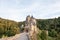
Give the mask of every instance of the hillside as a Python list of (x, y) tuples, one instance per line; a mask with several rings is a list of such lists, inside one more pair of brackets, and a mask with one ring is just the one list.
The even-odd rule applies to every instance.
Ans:
[[(38, 34), (39, 36), (38, 37), (40, 38), (39, 40), (41, 39), (41, 40), (44, 40), (42, 39), (43, 37), (41, 38), (41, 35), (40, 34), (41, 33), (41, 30), (43, 33), (45, 33), (45, 31), (44, 30), (46, 30), (48, 32), (48, 37), (47, 38), (48, 40), (59, 40), (60, 39), (60, 17), (57, 18), (53, 18), (53, 19), (36, 19), (37, 22), (37, 26), (40, 29), (40, 33)], [(24, 25), (25, 22), (19, 22), (19, 26), (21, 26), (23, 24)], [(46, 36), (45, 34), (42, 34), (44, 36), (44, 35)], [(43, 30), (43, 31), (42, 31)]]
[[(48, 32), (48, 38), (51, 40), (59, 40), (60, 38), (60, 17), (56, 18), (50, 19), (36, 19), (37, 23), (37, 26), (40, 30), (41, 33), (41, 30), (47, 30)], [(22, 23), (24, 26), (25, 22), (26, 21), (20, 22), (18, 22), (11, 20), (0, 18), (0, 38), (3, 37), (7, 37), (14, 36), (16, 34), (20, 33), (20, 31), (22, 31), (21, 27)], [(39, 36), (38, 37), (42, 40), (40, 33), (38, 34)]]
[(6, 36), (4, 37), (12, 36), (20, 32), (20, 30), (18, 26), (18, 22), (12, 21), (14, 20), (11, 20), (0, 18), (0, 38)]
[[(40, 30), (47, 30), (48, 31), (48, 37), (45, 35), (43, 33), (40, 35), (40, 33), (39, 34), (40, 36), (39, 36), (43, 40), (43, 39), (45, 40), (44, 37), (42, 37), (42, 36), (45, 36), (46, 39), (48, 39), (48, 40), (60, 40), (60, 17), (57, 18), (53, 18), (53, 19), (37, 19), (37, 26)], [(41, 35), (43, 35), (41, 36)], [(42, 38), (41, 37), (42, 37)], [(47, 37), (47, 38), (46, 37)]]

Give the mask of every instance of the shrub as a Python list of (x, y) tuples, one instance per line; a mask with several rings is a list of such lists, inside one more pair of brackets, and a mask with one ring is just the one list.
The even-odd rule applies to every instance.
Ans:
[(54, 30), (52, 30), (48, 32), (49, 36), (54, 37), (55, 37), (57, 36), (57, 32)]
[(42, 40), (47, 40), (48, 37), (47, 36), (46, 31), (43, 30), (40, 36)]

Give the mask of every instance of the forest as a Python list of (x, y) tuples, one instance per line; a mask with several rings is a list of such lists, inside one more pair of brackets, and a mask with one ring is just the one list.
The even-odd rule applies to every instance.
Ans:
[[(38, 34), (37, 33), (38, 40), (60, 40), (60, 17), (56, 18), (48, 19), (36, 19), (37, 23), (36, 24), (39, 29), (40, 30)], [(22, 32), (23, 28), (22, 30), (21, 28), (22, 23), (24, 26), (25, 22), (26, 21), (21, 22), (17, 22), (12, 20), (1, 18), (0, 19), (0, 38), (4, 37), (8, 37), (13, 36), (16, 34), (19, 34), (21, 30)], [(48, 36), (45, 31), (47, 30), (48, 32)], [(41, 33), (41, 31), (42, 31), (42, 32)]]
[[(60, 17), (56, 18), (50, 19), (37, 19), (37, 26), (40, 30), (44, 30), (41, 34), (38, 34), (39, 37), (42, 38), (42, 40), (46, 40), (44, 39), (49, 40), (60, 40)], [(44, 31), (47, 30), (48, 32), (48, 37)], [(44, 35), (44, 33), (45, 33), (45, 34)], [(40, 35), (41, 36), (39, 36), (39, 35)], [(39, 40), (40, 40), (40, 39), (39, 38)]]
[(11, 20), (0, 18), (0, 38), (4, 37), (8, 37), (13, 36), (16, 34), (20, 33), (20, 30), (18, 26), (18, 22), (13, 21)]

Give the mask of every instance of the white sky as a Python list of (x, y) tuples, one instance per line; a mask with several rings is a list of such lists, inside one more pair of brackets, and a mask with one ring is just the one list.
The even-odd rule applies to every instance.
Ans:
[(52, 18), (59, 17), (60, 15), (60, 0), (0, 0), (0, 17), (13, 20), (17, 21), (21, 21), (25, 20), (26, 16), (28, 15), (32, 15), (36, 18), (41, 19)]

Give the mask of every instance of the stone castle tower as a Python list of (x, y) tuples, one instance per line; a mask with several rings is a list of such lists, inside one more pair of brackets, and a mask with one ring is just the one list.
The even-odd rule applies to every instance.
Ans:
[(27, 31), (32, 33), (37, 31), (36, 26), (36, 20), (32, 15), (30, 18), (29, 14), (26, 18), (25, 24), (25, 28)]

